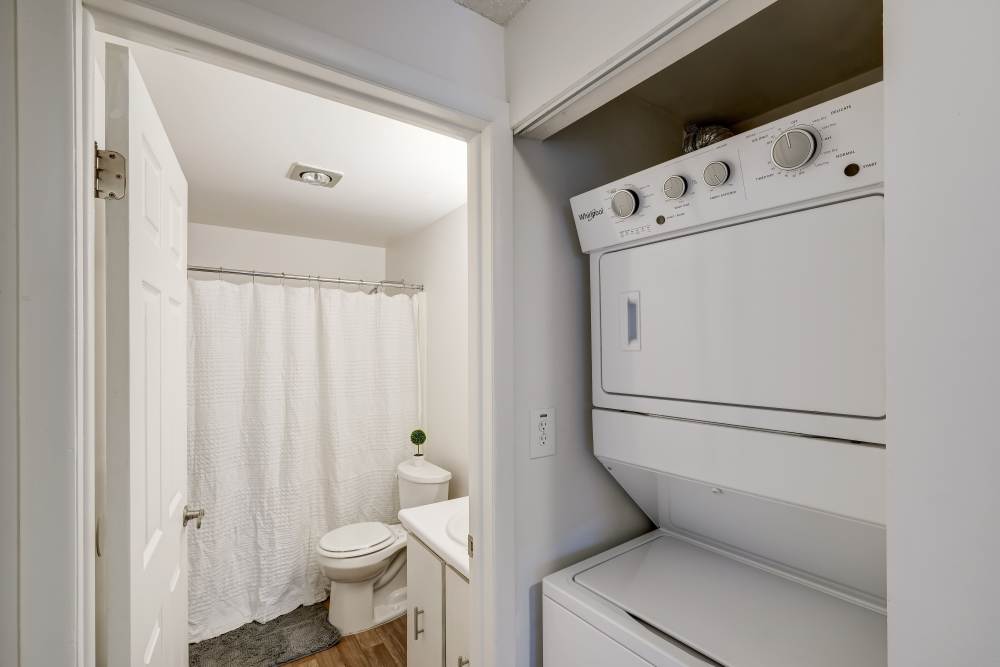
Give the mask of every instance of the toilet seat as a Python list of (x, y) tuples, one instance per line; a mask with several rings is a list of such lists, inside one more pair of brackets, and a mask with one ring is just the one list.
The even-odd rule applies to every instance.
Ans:
[(325, 534), (321, 539), (318, 546), (321, 553), (331, 558), (350, 558), (367, 555), (383, 550), (389, 546), (396, 540), (397, 536), (388, 526), (379, 522), (363, 522), (340, 527)]

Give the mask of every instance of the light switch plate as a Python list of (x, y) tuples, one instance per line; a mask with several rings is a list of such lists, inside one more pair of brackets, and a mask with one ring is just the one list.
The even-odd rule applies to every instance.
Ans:
[(555, 455), (556, 450), (556, 413), (554, 408), (533, 410), (531, 422), (530, 458), (538, 458)]

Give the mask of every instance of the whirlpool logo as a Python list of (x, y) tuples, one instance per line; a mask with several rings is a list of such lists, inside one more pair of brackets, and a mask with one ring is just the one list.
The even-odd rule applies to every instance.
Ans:
[(578, 219), (582, 222), (590, 222), (595, 218), (603, 214), (605, 209), (600, 208), (598, 209), (594, 209), (578, 214)]

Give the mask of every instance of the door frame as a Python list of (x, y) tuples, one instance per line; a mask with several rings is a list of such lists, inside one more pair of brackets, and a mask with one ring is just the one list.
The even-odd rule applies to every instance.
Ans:
[[(23, 302), (29, 281), (40, 281), (50, 300), (35, 313), (22, 304), (17, 311), (19, 376), (17, 393), (20, 433), (18, 453), (18, 653), (24, 664), (95, 664), (95, 531), (94, 422), (96, 369), (94, 365), (94, 223), (91, 200), (92, 139), (88, 126), (88, 60), (83, 55), (86, 31), (92, 28), (143, 44), (180, 51), (192, 57), (464, 139), (468, 144), (469, 185), (470, 429), (470, 451), (470, 524), (477, 544), (472, 564), (472, 649), (482, 665), (513, 664), (515, 555), (513, 522), (514, 458), (504, 455), (513, 437), (513, 293), (512, 184), (513, 146), (506, 102), (470, 91), (396, 61), (283, 20), (249, 25), (234, 3), (230, 12), (215, 6), (196, 22), (123, 0), (68, 1), (44, 3), (4, 0), (16, 4), (17, 106), (17, 139), (20, 149), (14, 172), (18, 205), (19, 298)], [(54, 356), (28, 334), (54, 328), (64, 354)], [(32, 386), (62, 388), (54, 408), (52, 391), (26, 391), (25, 371), (33, 373)], [(35, 430), (45, 437), (45, 447), (27, 449), (25, 435)], [(53, 619), (50, 605), (72, 599), (62, 617)], [(58, 453), (64, 464), (53, 474), (52, 457)], [(41, 67), (43, 76), (38, 83), (27, 83)], [(52, 164), (66, 165), (50, 177)], [(46, 173), (46, 178), (28, 179), (31, 173)]]

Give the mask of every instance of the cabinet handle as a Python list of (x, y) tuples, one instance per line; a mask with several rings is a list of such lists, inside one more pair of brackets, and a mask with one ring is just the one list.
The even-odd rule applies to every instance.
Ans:
[(463, 656), (459, 656), (457, 660), (457, 667), (468, 667), (470, 664), (470, 660)]
[(414, 606), (414, 641), (419, 640), (420, 635), (424, 633), (424, 629), (419, 627), (420, 623), (419, 622), (421, 617), (424, 613), (424, 610), (420, 609), (421, 608)]

